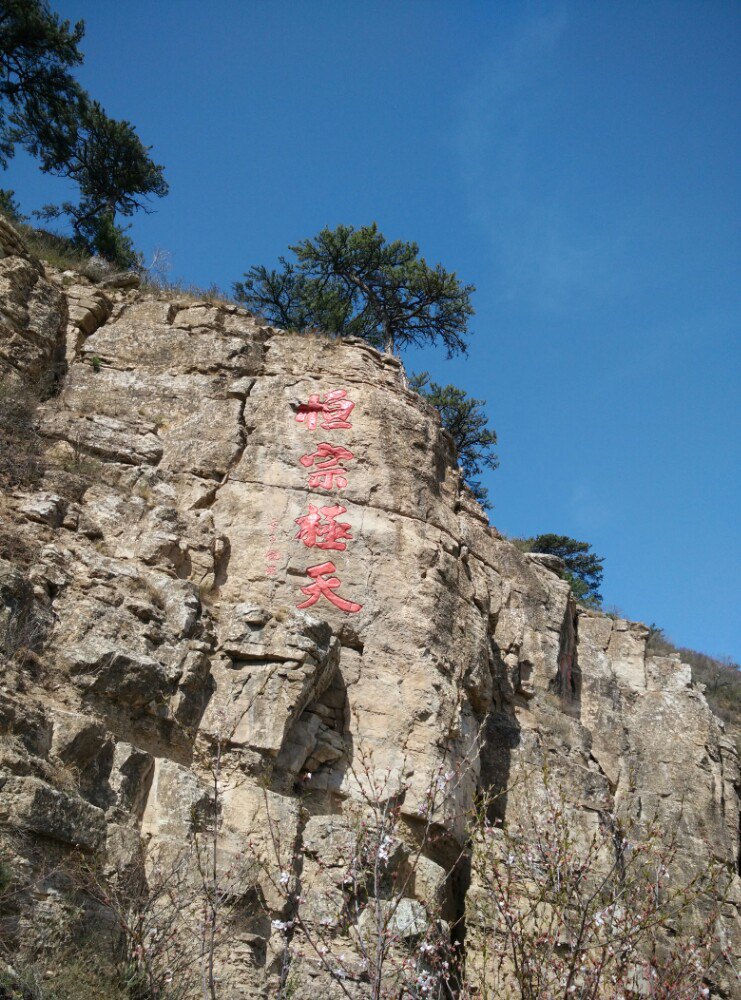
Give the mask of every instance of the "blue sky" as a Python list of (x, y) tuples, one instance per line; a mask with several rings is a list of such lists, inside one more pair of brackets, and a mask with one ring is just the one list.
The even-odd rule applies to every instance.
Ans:
[[(133, 237), (149, 257), (157, 246), (172, 252), (173, 277), (227, 288), (252, 263), (275, 261), (288, 245), (329, 225), (376, 221), (389, 238), (415, 239), (429, 261), (440, 261), (478, 288), (469, 358), (448, 362), (436, 351), (409, 354), (409, 365), (485, 399), (500, 440), (500, 469), (484, 477), (495, 505), (491, 520), (506, 534), (563, 533), (590, 541), (605, 561), (604, 602), (639, 620), (658, 622), (677, 643), (741, 658), (738, 494), (741, 439), (739, 416), (739, 67), (741, 63), (741, 7), (735, 2), (422, 2), (242, 2), (51, 0), (56, 11), (87, 23), (81, 81), (113, 116), (130, 119), (167, 169), (172, 194), (134, 222)], [(15, 190), (25, 210), (65, 197), (63, 182), (41, 176), (32, 162), (20, 155), (0, 183)]]

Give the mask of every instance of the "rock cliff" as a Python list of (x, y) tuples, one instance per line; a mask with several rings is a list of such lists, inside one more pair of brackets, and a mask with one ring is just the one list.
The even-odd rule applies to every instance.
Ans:
[[(677, 838), (678, 869), (692, 874), (716, 860), (735, 871), (738, 854), (737, 762), (734, 748), (680, 660), (650, 655), (645, 626), (579, 608), (548, 558), (523, 555), (497, 533), (462, 486), (452, 444), (436, 413), (406, 385), (401, 363), (364, 343), (277, 331), (240, 308), (43, 269), (5, 224), (0, 229), (0, 362), (7, 385), (18, 388), (46, 375), (46, 391), (35, 418), (43, 459), (35, 482), (16, 482), (0, 499), (0, 592), (4, 669), (0, 700), (0, 812), (10, 863), (41, 873), (5, 923), (6, 939), (33, 950), (66, 904), (58, 867), (69, 854), (99, 859), (103, 873), (178, 855), (210, 810), (218, 811), (218, 865), (229, 885), (229, 916), (220, 975), (222, 997), (274, 997), (290, 975), (294, 996), (342, 995), (317, 954), (293, 952), (286, 972), (284, 869), (299, 870), (311, 919), (344, 935), (333, 914), (341, 907), (346, 819), (374, 786), (397, 809), (402, 853), (422, 844), (413, 877), (405, 882), (400, 937), (414, 935), (432, 898), (463, 949), (477, 940), (477, 889), (467, 832), (471, 810), (485, 792), (500, 793), (493, 808), (501, 821), (527, 809), (517, 777), (548, 769), (559, 776), (574, 828), (587, 838), (604, 811), (626, 809), (656, 816)], [(722, 908), (727, 948), (739, 955), (737, 887)], [(421, 818), (442, 775), (447, 784), (434, 806), (435, 837), (421, 838)], [(349, 971), (345, 995), (369, 996), (361, 974)], [(714, 986), (718, 996), (733, 996), (726, 966)], [(280, 877), (265, 869), (271, 851)]]

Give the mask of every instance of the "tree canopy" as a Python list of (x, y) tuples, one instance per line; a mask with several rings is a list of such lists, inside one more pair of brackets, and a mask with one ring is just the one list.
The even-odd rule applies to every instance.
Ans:
[(527, 551), (551, 554), (560, 557), (566, 566), (564, 575), (571, 585), (572, 591), (577, 600), (592, 607), (599, 607), (603, 599), (599, 591), (602, 582), (604, 558), (595, 554), (590, 543), (578, 541), (568, 536), (553, 534), (541, 534), (533, 538), (520, 540), (520, 547)]
[(46, 0), (2, 0), (0, 7), (0, 166), (4, 166), (18, 144), (39, 160), (42, 171), (74, 181), (79, 189), (79, 201), (45, 207), (39, 214), (42, 218), (69, 217), (78, 246), (122, 265), (133, 265), (138, 258), (123, 228), (116, 224), (116, 215), (130, 217), (137, 209), (145, 209), (149, 196), (163, 197), (168, 190), (161, 165), (155, 163), (130, 122), (110, 119), (100, 104), (89, 96), (74, 79), (69, 70), (83, 61), (78, 46), (85, 30), (82, 20), (72, 27), (52, 12)]
[(486, 401), (467, 396), (466, 392), (452, 384), (442, 385), (431, 380), (426, 371), (410, 378), (410, 387), (414, 389), (438, 409), (444, 427), (454, 439), (464, 480), (478, 502), (486, 509), (491, 508), (487, 490), (477, 478), (485, 467), (494, 471), (500, 463), (492, 449), (497, 442), (496, 432), (488, 427), (488, 419), (485, 412)]
[(72, 116), (60, 125), (60, 140), (53, 149), (38, 148), (43, 170), (76, 181), (80, 192), (79, 203), (65, 202), (60, 207), (48, 206), (42, 211), (46, 218), (64, 214), (69, 218), (78, 241), (108, 259), (121, 261), (121, 257), (134, 252), (130, 242), (121, 229), (115, 225), (116, 214), (129, 217), (138, 209), (147, 210), (147, 198), (152, 196), (163, 197), (169, 189), (161, 165), (155, 164), (130, 122), (110, 119), (98, 102), (86, 98)]
[(244, 281), (234, 283), (235, 298), (280, 326), (301, 330), (316, 328), (340, 336), (358, 336), (391, 353), (408, 346), (441, 343), (449, 355), (465, 352), (469, 333), (468, 322), (474, 311), (470, 300), (475, 287), (463, 284), (440, 264), (430, 266), (419, 254), (418, 244), (399, 240), (388, 242), (375, 224), (358, 228), (342, 225), (332, 230), (325, 228), (317, 236), (289, 247), (296, 261), (280, 258), (278, 270), (255, 264), (244, 276)]
[(8, 159), (12, 157), (17, 143), (25, 144), (30, 136), (39, 139), (48, 133), (50, 125), (66, 116), (79, 100), (83, 93), (70, 72), (71, 68), (81, 63), (83, 58), (78, 48), (84, 33), (84, 24), (81, 20), (73, 26), (52, 12), (46, 0), (2, 0), (0, 7), (0, 167), (6, 167)]

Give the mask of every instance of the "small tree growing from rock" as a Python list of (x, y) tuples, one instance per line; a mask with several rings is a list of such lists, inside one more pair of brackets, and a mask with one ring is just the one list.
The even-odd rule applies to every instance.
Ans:
[(517, 538), (511, 540), (521, 551), (554, 555), (562, 559), (565, 567), (562, 575), (570, 584), (576, 600), (590, 607), (600, 607), (602, 603), (602, 596), (599, 589), (602, 582), (604, 558), (598, 556), (593, 552), (591, 543), (576, 540), (567, 536), (550, 533), (546, 533), (530, 538)]
[(492, 448), (497, 442), (496, 432), (488, 427), (488, 419), (485, 412), (486, 401), (469, 397), (465, 391), (451, 384), (443, 386), (431, 380), (427, 371), (413, 376), (410, 380), (410, 388), (418, 392), (439, 411), (443, 427), (451, 434), (455, 443), (459, 462), (465, 482), (479, 504), (486, 509), (491, 509), (487, 490), (477, 478), (486, 467), (492, 471), (498, 468), (499, 461)]

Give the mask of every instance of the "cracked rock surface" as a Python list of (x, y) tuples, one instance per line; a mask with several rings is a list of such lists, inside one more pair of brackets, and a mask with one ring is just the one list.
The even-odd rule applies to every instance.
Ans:
[[(0, 227), (0, 365), (16, 381), (54, 370), (59, 389), (41, 404), (36, 418), (47, 469), (42, 484), (5, 492), (0, 500), (0, 620), (6, 636), (0, 706), (0, 823), (26, 863), (80, 849), (116, 866), (183, 845), (209, 802), (214, 755), (219, 749), (224, 856), (240, 858), (247, 843), (268, 844), (275, 833), (302, 852), (314, 919), (332, 922), (341, 899), (346, 814), (359, 797), (359, 773), (402, 788), (401, 813), (412, 837), (429, 788), (441, 773), (460, 768), (435, 818), (439, 836), (426, 848), (395, 921), (401, 937), (422, 933), (430, 899), (476, 941), (476, 885), (444, 874), (467, 843), (467, 818), (479, 792), (513, 787), (502, 804), (503, 816), (524, 808), (515, 779), (547, 764), (563, 778), (575, 829), (587, 837), (599, 811), (638, 801), (678, 835), (683, 870), (696, 871), (714, 857), (734, 867), (738, 856), (738, 768), (734, 747), (680, 660), (649, 654), (646, 627), (576, 607), (552, 560), (524, 556), (495, 531), (462, 486), (451, 443), (434, 410), (407, 388), (400, 362), (362, 343), (276, 331), (242, 309), (126, 287), (105, 287), (72, 272), (45, 271), (4, 223)], [(231, 928), (224, 975), (234, 998), (273, 997), (280, 974), (282, 901), (263, 872), (244, 873), (244, 916)], [(311, 549), (296, 535), (310, 505), (344, 507), (337, 519), (349, 526), (343, 549)], [(297, 418), (309, 397), (343, 389), (354, 404), (348, 427), (324, 429)], [(345, 448), (346, 487), (310, 488), (307, 458), (324, 442)], [(359, 610), (347, 614), (324, 597), (304, 609), (308, 567), (330, 561), (340, 586), (336, 592)], [(306, 963), (298, 996), (336, 995)], [(739, 952), (737, 882), (726, 909), (729, 947)], [(12, 931), (18, 941), (34, 941), (36, 927), (31, 909), (19, 914)]]

